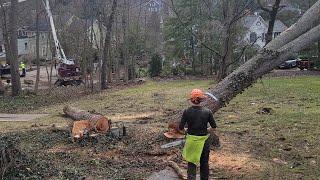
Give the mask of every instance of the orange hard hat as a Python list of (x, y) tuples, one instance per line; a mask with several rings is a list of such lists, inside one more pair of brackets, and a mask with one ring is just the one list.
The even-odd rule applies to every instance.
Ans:
[(193, 100), (197, 99), (201, 99), (205, 98), (205, 96), (202, 90), (198, 89), (193, 89), (191, 92), (190, 97), (191, 95), (190, 99)]

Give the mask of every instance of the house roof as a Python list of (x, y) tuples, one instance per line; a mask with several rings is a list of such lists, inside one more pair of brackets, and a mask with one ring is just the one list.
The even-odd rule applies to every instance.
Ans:
[(245, 17), (244, 20), (244, 26), (249, 29), (250, 28), (254, 25), (254, 23), (258, 21), (259, 20), (266, 25), (267, 25), (263, 18), (259, 15), (249, 15)]
[(244, 18), (244, 23), (245, 27), (250, 28), (257, 19), (259, 17), (255, 15), (249, 15)]
[[(259, 15), (249, 15), (244, 18), (244, 23), (245, 27), (249, 29), (250, 28), (254, 25), (254, 23), (258, 21), (259, 18), (261, 22), (262, 21), (268, 28), (268, 23)], [(282, 32), (288, 28), (282, 21), (278, 20), (276, 20), (274, 26), (274, 32)]]
[(281, 32), (285, 31), (288, 27), (281, 21), (280, 20), (276, 20), (274, 26), (274, 30), (272, 31), (277, 32)]
[[(41, 23), (39, 23), (39, 31), (42, 32), (46, 32), (51, 31), (51, 28), (49, 24), (45, 22)], [(36, 24), (34, 24), (32, 25), (27, 27), (26, 30), (29, 31), (36, 31), (37, 29), (37, 28)]]

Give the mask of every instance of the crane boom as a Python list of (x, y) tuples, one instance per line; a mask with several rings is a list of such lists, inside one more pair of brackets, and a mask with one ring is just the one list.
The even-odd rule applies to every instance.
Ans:
[(49, 18), (51, 28), (52, 32), (52, 35), (54, 40), (56, 52), (56, 57), (64, 63), (69, 65), (73, 65), (74, 63), (74, 61), (70, 60), (67, 59), (63, 49), (62, 48), (58, 39), (56, 29), (54, 23), (53, 16), (50, 8), (49, 1), (50, 0), (43, 0), (44, 5), (47, 12), (47, 14)]
[[(56, 57), (65, 64), (70, 65), (74, 65), (74, 61), (73, 60), (69, 60), (67, 59), (63, 49), (62, 48), (58, 39), (56, 29), (54, 23), (53, 17), (50, 6), (49, 1), (50, 0), (42, 0), (48, 16), (49, 17), (50, 25), (52, 31), (52, 35), (54, 40), (56, 53)], [(3, 7), (7, 7), (11, 5), (11, 2), (7, 2), (2, 4)], [(19, 4), (20, 3), (28, 0), (18, 0)]]

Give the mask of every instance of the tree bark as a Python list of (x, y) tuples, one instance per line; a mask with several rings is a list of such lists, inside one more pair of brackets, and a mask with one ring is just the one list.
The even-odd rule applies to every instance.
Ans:
[(18, 41), (17, 33), (18, 13), (18, 0), (11, 0), (10, 15), (9, 19), (10, 25), (9, 23), (10, 33), (10, 53), (11, 51), (10, 61), (12, 88), (12, 95), (15, 96), (19, 95), (21, 92), (21, 88), (20, 77), (18, 61)]
[(220, 81), (227, 76), (228, 72), (228, 66), (231, 62), (232, 55), (233, 51), (233, 33), (235, 25), (232, 21), (232, 16), (234, 7), (233, 6), (229, 0), (222, 0), (223, 16), (224, 25), (223, 30), (223, 34), (222, 39), (223, 37), (222, 50), (222, 56), (219, 61), (219, 67), (217, 80)]
[(168, 165), (172, 168), (173, 168), (175, 172), (176, 172), (180, 179), (185, 180), (187, 180), (187, 176), (186, 175), (183, 171), (178, 165), (178, 164), (173, 161), (168, 161)]
[(286, 31), (273, 40), (261, 51), (254, 57), (241, 66), (235, 71), (224, 79), (209, 91), (215, 98), (208, 99), (206, 106), (214, 111), (214, 112), (228, 103), (237, 95), (243, 92), (246, 88), (250, 86), (258, 79), (286, 60), (289, 56), (306, 48), (319, 40), (320, 40), (320, 27), (319, 23), (320, 17), (319, 15), (320, 11), (320, 1), (318, 1), (293, 25)]
[(37, 94), (39, 85), (40, 77), (40, 52), (39, 48), (40, 50), (39, 39), (39, 19), (40, 11), (39, 13), (40, 6), (39, 8), (40, 3), (39, 5), (39, 0), (36, 0), (36, 55), (37, 71), (35, 85), (35, 91)]
[(237, 95), (243, 92), (246, 88), (250, 86), (258, 79), (286, 60), (290, 56), (294, 53), (298, 52), (311, 45), (320, 39), (320, 27), (319, 23), (320, 17), (319, 15), (320, 11), (320, 1), (318, 1), (293, 25), (289, 29), (273, 40), (260, 52), (224, 79), (209, 91), (215, 98), (209, 99), (206, 106), (214, 111), (214, 112), (228, 103)]
[(128, 53), (127, 36), (127, 21), (126, 12), (125, 14), (127, 7), (127, 0), (124, 0), (123, 11), (122, 17), (122, 21), (123, 39), (122, 56), (124, 64), (124, 81), (127, 83), (129, 79), (129, 60)]
[(1, 21), (2, 19), (2, 30), (4, 42), (4, 46), (6, 53), (6, 63), (9, 64), (10, 64), (10, 58), (11, 60), (10, 54), (11, 56), (10, 50), (9, 33), (7, 19), (8, 18), (7, 15), (5, 7), (3, 6), (3, 2), (2, 0), (0, 1), (1, 5), (1, 12), (2, 16)]
[(108, 23), (106, 29), (106, 34), (104, 47), (103, 52), (102, 70), (101, 73), (101, 90), (106, 89), (107, 87), (107, 83), (106, 79), (107, 75), (107, 67), (109, 55), (109, 53), (111, 46), (111, 37), (112, 27), (115, 16), (115, 14), (117, 6), (117, 0), (113, 0), (112, 8), (111, 9), (111, 13), (108, 19)]
[(292, 54), (300, 51), (308, 47), (320, 39), (320, 24), (306, 33), (298, 37), (294, 40), (281, 47), (277, 47), (268, 49), (264, 49), (255, 56), (240, 67), (215, 86), (212, 90), (208, 91), (215, 96), (217, 100), (210, 99), (206, 106), (212, 109), (214, 112), (228, 103), (237, 95), (243, 92), (247, 88), (253, 84), (257, 79), (262, 77), (265, 74), (269, 72), (277, 66), (287, 60)]
[(279, 36), (275, 39), (274, 39), (265, 47), (268, 48), (281, 47), (294, 39), (310, 30), (311, 28), (316, 26), (318, 21), (320, 21), (319, 15), (320, 13), (320, 1), (317, 1), (299, 20), (285, 31)]
[(94, 113), (90, 113), (86, 111), (78, 109), (74, 107), (69, 106), (65, 106), (63, 110), (64, 113), (68, 116), (74, 120), (73, 126), (76, 126), (77, 127), (72, 129), (73, 138), (75, 138), (74, 134), (75, 135), (78, 131), (79, 133), (79, 126), (77, 129), (78, 124), (81, 124), (86, 123), (89, 125), (87, 130), (92, 131), (94, 131), (100, 133), (106, 133), (111, 127), (111, 121), (107, 120), (109, 119), (100, 114)]
[(272, 41), (273, 37), (274, 24), (275, 24), (276, 19), (280, 6), (281, 0), (276, 0), (272, 8), (272, 10), (266, 9), (268, 8), (263, 8), (260, 2), (260, 0), (258, 1), (260, 5), (262, 10), (266, 11), (269, 15), (270, 17), (268, 29), (267, 33), (265, 37), (266, 43), (267, 44)]
[[(318, 51), (318, 63), (320, 66), (320, 39), (317, 44), (318, 44), (318, 49), (317, 47)], [(318, 66), (318, 68), (319, 68), (319, 67)]]

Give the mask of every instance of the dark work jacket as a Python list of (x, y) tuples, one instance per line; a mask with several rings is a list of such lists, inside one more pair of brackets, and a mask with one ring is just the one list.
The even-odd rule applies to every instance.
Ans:
[(179, 127), (180, 130), (184, 129), (184, 128), (187, 123), (187, 133), (191, 135), (200, 136), (204, 136), (208, 134), (207, 128), (209, 123), (212, 128), (216, 128), (217, 127), (214, 119), (212, 111), (206, 108), (199, 106), (192, 106), (185, 110), (184, 110)]

